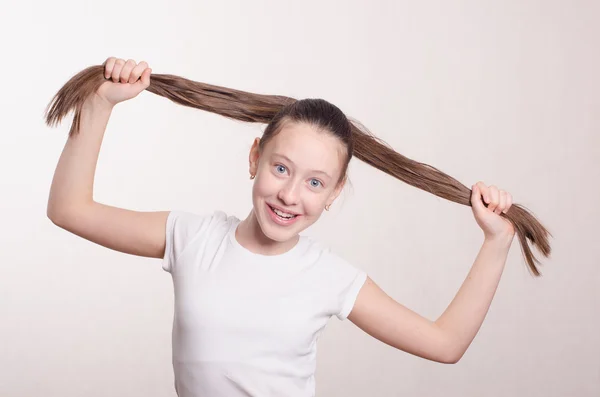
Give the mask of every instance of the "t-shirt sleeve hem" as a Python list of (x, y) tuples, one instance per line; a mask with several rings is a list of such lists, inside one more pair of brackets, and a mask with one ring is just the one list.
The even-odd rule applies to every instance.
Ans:
[(367, 278), (367, 273), (359, 269), (359, 271), (348, 291), (346, 296), (344, 305), (339, 313), (336, 315), (340, 321), (344, 321), (348, 316), (352, 310), (358, 296), (360, 290), (364, 284)]
[(168, 216), (166, 224), (165, 237), (165, 249), (161, 265), (163, 270), (171, 274), (172, 266), (172, 258), (171, 252), (172, 254), (173, 235), (171, 231), (172, 227), (173, 218), (175, 214), (175, 211), (171, 211)]

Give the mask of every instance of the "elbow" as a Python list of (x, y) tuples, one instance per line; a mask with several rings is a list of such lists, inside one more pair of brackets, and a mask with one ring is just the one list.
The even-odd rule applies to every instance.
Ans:
[(446, 354), (441, 358), (434, 361), (436, 361), (442, 364), (454, 364), (458, 363), (458, 362), (462, 356), (460, 356), (456, 354)]
[(61, 219), (60, 211), (56, 210), (58, 209), (50, 203), (49, 203), (47, 207), (46, 214), (47, 218), (54, 224), (58, 226), (60, 226), (61, 222), (60, 217)]
[(53, 205), (49, 202), (46, 212), (47, 218), (55, 225), (62, 228), (68, 218), (72, 216), (72, 211), (68, 211), (64, 208)]
[(448, 339), (446, 344), (447, 348), (445, 349), (445, 353), (443, 363), (448, 364), (454, 364), (458, 363), (465, 353), (465, 350), (461, 348), (461, 345), (452, 339)]
[(58, 217), (57, 216), (48, 214), (48, 218), (52, 223), (54, 225), (62, 229), (66, 229), (65, 225), (63, 220)]
[(47, 205), (46, 214), (48, 219), (50, 219), (56, 226), (63, 227), (64, 224), (75, 217), (82, 212), (82, 208), (86, 206), (82, 204), (66, 203), (59, 203), (55, 201), (50, 200)]
[(450, 357), (442, 362), (445, 364), (455, 364), (459, 362), (462, 356), (450, 356)]
[(53, 210), (52, 211), (49, 205), (46, 212), (47, 217), (53, 224), (58, 225), (58, 220), (57, 222), (58, 217), (57, 216)]
[(443, 363), (448, 364), (455, 364), (459, 362), (463, 356), (465, 352), (466, 351), (460, 351), (456, 346), (452, 346), (448, 351), (443, 362)]

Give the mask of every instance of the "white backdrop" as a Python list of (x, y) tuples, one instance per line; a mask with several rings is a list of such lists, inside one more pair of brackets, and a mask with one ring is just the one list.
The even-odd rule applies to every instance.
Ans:
[[(50, 396), (175, 396), (171, 363), (172, 283), (159, 260), (130, 256), (98, 246), (54, 226), (46, 216), (46, 204), (54, 170), (67, 136), (72, 116), (55, 130), (43, 125), (44, 109), (55, 93), (72, 75), (111, 56), (147, 61), (154, 71), (257, 93), (324, 98), (364, 124), (405, 156), (437, 167), (469, 186), (480, 180), (511, 192), (516, 202), (529, 208), (554, 235), (552, 259), (544, 260), (542, 279), (531, 278), (515, 238), (500, 286), (481, 330), (460, 362), (448, 366), (412, 356), (375, 340), (350, 323), (333, 319), (318, 344), (317, 396), (600, 396), (600, 250), (598, 244), (600, 156), (599, 2), (595, 1), (301, 1), (71, 1), (5, 3), (0, 18), (3, 129), (0, 135), (0, 178), (2, 221), (0, 240), (0, 395), (13, 397)], [(246, 154), (263, 127), (180, 106), (145, 91), (136, 99), (117, 105), (108, 126), (96, 173), (95, 201), (137, 210), (225, 211), (244, 218), (252, 206)], [(451, 301), (468, 272), (484, 239), (469, 207), (449, 202), (396, 180), (354, 159), (350, 168), (351, 187), (306, 234), (319, 237), (343, 257), (364, 270), (393, 298), (431, 320), (437, 319)]]

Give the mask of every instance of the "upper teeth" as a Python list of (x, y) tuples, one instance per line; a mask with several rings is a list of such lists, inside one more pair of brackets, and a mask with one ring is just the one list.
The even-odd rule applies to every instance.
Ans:
[(275, 208), (273, 208), (273, 211), (278, 215), (284, 217), (293, 217), (296, 215), (289, 214), (281, 211)]

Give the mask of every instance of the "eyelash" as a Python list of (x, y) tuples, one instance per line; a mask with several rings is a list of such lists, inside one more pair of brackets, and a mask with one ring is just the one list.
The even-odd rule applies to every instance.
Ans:
[[(313, 178), (312, 177), (311, 181), (313, 180), (318, 182), (319, 184), (319, 186), (312, 186), (311, 184), (311, 187), (315, 188), (322, 187), (324, 186), (322, 182), (320, 180)], [(275, 167), (275, 168), (282, 167), (286, 169), (287, 171), (287, 167), (284, 167), (286, 166), (280, 164), (276, 164)], [(280, 173), (276, 171), (278, 174), (282, 174)]]

